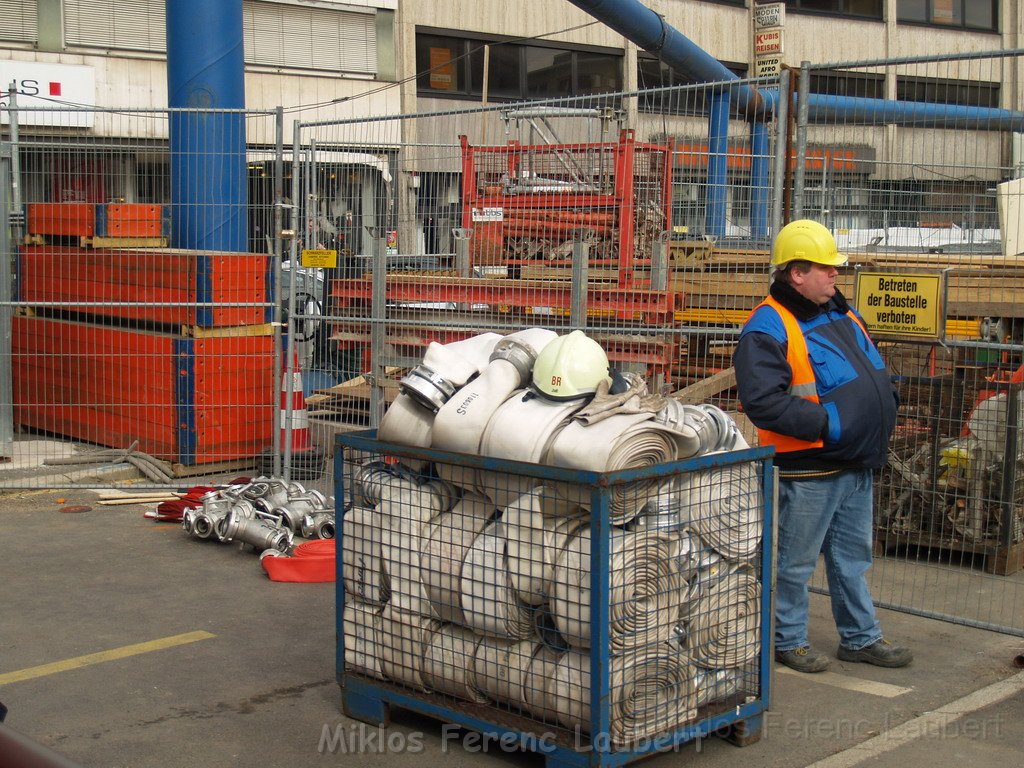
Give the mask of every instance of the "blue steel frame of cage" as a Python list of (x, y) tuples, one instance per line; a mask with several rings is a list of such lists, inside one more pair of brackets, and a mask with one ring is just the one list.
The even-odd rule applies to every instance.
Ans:
[(643, 468), (601, 473), (406, 446), (377, 440), (375, 429), (336, 435), (335, 465), (336, 583), (336, 678), (343, 691), (344, 714), (366, 723), (388, 724), (388, 706), (393, 705), (475, 731), (486, 737), (536, 750), (538, 734), (497, 725), (465, 712), (425, 701), (419, 696), (383, 687), (361, 676), (345, 674), (344, 595), (342, 521), (345, 502), (346, 449), (508, 473), (591, 487), (591, 604), (591, 679), (598, 678), (590, 691), (591, 735), (610, 733), (609, 593), (610, 543), (609, 490), (613, 486), (750, 462), (760, 461), (764, 518), (761, 548), (761, 639), (759, 651), (759, 697), (659, 738), (654, 738), (646, 749), (610, 751), (605, 746), (582, 751), (544, 742), (546, 761), (549, 765), (616, 767), (722, 731), (742, 721), (750, 732), (758, 732), (771, 697), (771, 615), (774, 583), (773, 560), (774, 507), (772, 490), (774, 449), (762, 447), (696, 457)]

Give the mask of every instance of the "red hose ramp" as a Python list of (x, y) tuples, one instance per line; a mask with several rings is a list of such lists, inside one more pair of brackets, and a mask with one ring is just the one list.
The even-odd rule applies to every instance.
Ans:
[(309, 541), (297, 546), (291, 557), (279, 556), (264, 557), (261, 561), (261, 565), (271, 580), (279, 582), (306, 583), (324, 583), (336, 581), (336, 540), (331, 539)]

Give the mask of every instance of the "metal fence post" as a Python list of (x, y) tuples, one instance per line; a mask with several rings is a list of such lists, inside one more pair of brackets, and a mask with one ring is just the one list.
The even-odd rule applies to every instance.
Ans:
[(587, 243), (580, 241), (575, 241), (572, 248), (572, 263), (570, 324), (573, 329), (585, 329), (587, 322), (588, 261), (589, 253), (589, 247)]

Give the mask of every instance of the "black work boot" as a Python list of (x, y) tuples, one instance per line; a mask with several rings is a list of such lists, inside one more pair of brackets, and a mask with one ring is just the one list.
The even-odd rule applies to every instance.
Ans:
[(831, 660), (824, 654), (807, 645), (797, 648), (783, 651), (775, 650), (775, 661), (797, 671), (807, 673), (814, 673), (823, 671), (829, 667)]
[(905, 666), (913, 661), (913, 653), (907, 646), (894, 645), (883, 639), (865, 647), (855, 650), (839, 646), (836, 657), (842, 661), (867, 663), (882, 667), (896, 668)]

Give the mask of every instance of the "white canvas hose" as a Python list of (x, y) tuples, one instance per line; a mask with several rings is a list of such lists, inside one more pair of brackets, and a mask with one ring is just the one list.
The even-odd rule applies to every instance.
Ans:
[(763, 532), (763, 498), (756, 463), (746, 463), (725, 466), (685, 476), (680, 486), (680, 504), (688, 510), (692, 526), (706, 543), (733, 561), (746, 561), (755, 553), (760, 545)]
[(342, 554), (344, 587), (349, 594), (361, 600), (381, 605), (388, 600), (389, 591), (385, 581), (381, 547), (382, 533), (378, 512), (367, 507), (352, 507), (344, 514), (342, 528)]
[(494, 333), (484, 333), (464, 340), (443, 345), (433, 341), (429, 344), (421, 363), (401, 380), (400, 389), (430, 411), (435, 412), (449, 400), (456, 390), (484, 369), (496, 344), (503, 337)]
[(558, 710), (552, 707), (552, 702), (555, 701), (553, 689), (557, 667), (565, 652), (560, 651), (542, 643), (537, 645), (535, 652), (527, 667), (523, 682), (523, 696), (526, 707), (536, 718), (553, 724), (558, 721)]
[(436, 619), (403, 611), (389, 603), (382, 611), (380, 629), (378, 635), (380, 652), (379, 661), (381, 670), (387, 679), (421, 690), (425, 690), (421, 672), (424, 654), (428, 644), (437, 630), (441, 628), (442, 622)]
[(533, 626), (530, 609), (518, 600), (512, 587), (504, 557), (505, 537), (504, 525), (499, 521), (489, 524), (477, 537), (467, 554), (462, 567), (460, 601), (467, 625), (480, 634), (513, 639), (524, 639), (532, 633)]
[(474, 668), (474, 662), (481, 637), (464, 627), (445, 623), (434, 633), (426, 645), (422, 663), (421, 676), (426, 687), (437, 693), (444, 693), (479, 703), (486, 703), (489, 699), (478, 689)]
[(442, 513), (427, 524), (421, 557), (422, 575), (433, 612), (443, 620), (464, 624), (465, 618), (461, 603), (461, 580), (464, 561), (475, 540), (495, 514), (495, 509), (489, 501), (475, 494), (466, 494), (450, 511)]
[(405, 393), (400, 393), (395, 398), (383, 416), (377, 430), (377, 439), (415, 447), (430, 447), (435, 414), (422, 406)]
[(439, 496), (430, 489), (419, 486), (409, 480), (394, 478), (381, 489), (381, 500), (378, 508), (382, 516), (381, 548), (385, 571), (391, 591), (390, 603), (403, 610), (425, 616), (432, 616), (428, 594), (422, 580), (421, 555), (424, 543), (423, 535), (426, 524), (441, 512)]
[(587, 522), (587, 518), (579, 514), (569, 517), (548, 514), (545, 509), (543, 487), (539, 487), (530, 493), (522, 495), (506, 507), (502, 517), (507, 540), (506, 556), (512, 585), (519, 599), (526, 604), (536, 606), (541, 604), (547, 599), (557, 560), (570, 537), (574, 536)]
[[(492, 415), (481, 438), (480, 455), (533, 463), (544, 463), (544, 459), (553, 436), (568, 423), (572, 415), (584, 405), (583, 401), (554, 402), (540, 397), (528, 390), (520, 390), (508, 398)], [(478, 491), (492, 499), (498, 508), (504, 508), (522, 494), (528, 492), (539, 483), (536, 479), (507, 473), (480, 471), (478, 475)]]
[[(647, 467), (672, 461), (679, 457), (680, 440), (678, 434), (652, 421), (651, 414), (617, 414), (589, 426), (573, 421), (555, 436), (548, 454), (549, 463), (558, 466), (600, 472)], [(657, 484), (651, 481), (615, 486), (612, 490), (610, 515), (613, 524), (622, 524), (634, 519), (657, 489)], [(579, 503), (589, 505), (589, 499), (580, 499), (580, 488), (561, 484), (551, 485), (560, 493)], [(691, 443), (695, 446), (697, 441), (694, 435)]]
[(344, 610), (345, 658), (346, 668), (352, 671), (378, 678), (384, 677), (380, 664), (381, 649), (380, 645), (381, 607), (364, 603), (353, 599), (346, 601)]
[(749, 567), (727, 575), (714, 585), (700, 598), (689, 619), (687, 647), (695, 662), (702, 667), (711, 669), (732, 668), (740, 666), (757, 655), (760, 641), (760, 584)]
[[(662, 643), (610, 658), (610, 735), (613, 746), (622, 747), (669, 733), (696, 718), (696, 694), (693, 665), (687, 657)], [(567, 728), (589, 732), (591, 727), (590, 692), (591, 683), (590, 656), (578, 651), (569, 651), (559, 660), (550, 689), (549, 708), (557, 712), (559, 721)]]
[(539, 645), (535, 637), (514, 641), (488, 637), (484, 637), (476, 648), (476, 654), (471, 665), (475, 675), (476, 684), (491, 700), (518, 708), (526, 706), (524, 685), (528, 668)]
[[(612, 540), (610, 558), (609, 628), (610, 652), (616, 653), (668, 639), (677, 620), (678, 608), (685, 584), (680, 577), (674, 554), (676, 546), (671, 535), (649, 531), (616, 531)], [(591, 608), (590, 573), (591, 533), (589, 528), (584, 528), (568, 542), (557, 561), (552, 584), (550, 608), (559, 631), (571, 646), (582, 649), (590, 648), (590, 616)]]

